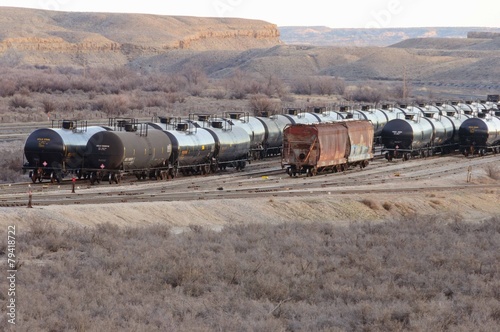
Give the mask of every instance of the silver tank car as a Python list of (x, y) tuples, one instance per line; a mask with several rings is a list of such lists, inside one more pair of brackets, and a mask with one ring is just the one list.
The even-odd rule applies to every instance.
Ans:
[(162, 130), (168, 135), (172, 144), (172, 152), (169, 164), (173, 167), (169, 170), (168, 178), (176, 177), (179, 171), (184, 174), (195, 173), (207, 174), (211, 172), (211, 165), (212, 165), (216, 147), (216, 140), (210, 132), (187, 121), (165, 122), (159, 123), (149, 123), (148, 125), (154, 128)]
[(361, 110), (358, 112), (361, 119), (366, 120), (371, 122), (374, 129), (374, 137), (380, 136), (382, 129), (389, 120), (388, 114), (380, 109), (374, 108), (367, 106), (362, 106)]
[(87, 144), (90, 137), (97, 133), (111, 130), (107, 127), (97, 126), (87, 126), (75, 120), (63, 120), (60, 128), (45, 128), (37, 129), (29, 135), (25, 143), (24, 150), (27, 161), (23, 168), (30, 171), (30, 177), (34, 183), (37, 181), (41, 182), (43, 178), (48, 178), (52, 181), (56, 181), (60, 182), (65, 174), (72, 172), (81, 176), (80, 172), (83, 167), (84, 155)]
[(441, 109), (441, 115), (450, 115), (450, 113), (457, 114), (461, 114), (463, 113), (457, 102), (452, 102), (450, 103), (446, 103), (442, 104)]
[(221, 170), (222, 170), (229, 166), (235, 167), (238, 170), (242, 170), (246, 166), (246, 162), (249, 160), (250, 140), (247, 131), (240, 127), (231, 125), (228, 121), (221, 118), (200, 116), (197, 121), (191, 121), (201, 129), (207, 130), (215, 138), (215, 152), (214, 154), (215, 162), (212, 166), (212, 171), (216, 171), (217, 166)]
[(339, 112), (329, 110), (328, 111), (326, 107), (314, 107), (309, 110), (310, 113), (315, 114), (318, 120), (318, 122), (329, 122), (340, 121), (344, 119), (343, 115)]
[(500, 117), (489, 114), (483, 114), (481, 117), (469, 118), (462, 123), (459, 130), (460, 142), (460, 149), (464, 155), (475, 154), (483, 155), (490, 151), (496, 153), (500, 153)]
[(135, 174), (138, 179), (147, 177), (152, 178), (162, 178), (168, 169), (168, 162), (172, 152), (172, 145), (168, 136), (163, 131), (145, 127), (141, 130), (137, 131), (133, 130), (129, 131), (111, 131), (96, 133), (89, 140), (86, 147), (85, 165), (87, 170), (91, 172), (90, 176), (91, 182), (99, 181), (105, 177), (112, 181), (118, 182), (122, 172)]
[(439, 103), (437, 103), (433, 105), (431, 104), (425, 106), (425, 111), (428, 112), (433, 112), (439, 114), (443, 114), (444, 109), (443, 104)]
[(460, 138), (459, 133), (459, 129), (462, 123), (467, 119), (472, 116), (465, 114), (460, 114), (459, 111), (455, 112), (449, 110), (445, 115), (441, 115), (440, 118), (443, 123), (446, 126), (447, 130), (452, 130), (453, 134), (447, 143), (443, 148), (441, 152), (444, 153), (451, 153), (459, 148)]
[(421, 118), (422, 121), (426, 121), (430, 123), (432, 128), (432, 134), (430, 142), (430, 147), (440, 147), (450, 143), (454, 135), (455, 130), (453, 124), (446, 119), (439, 115), (439, 113), (434, 113), (426, 113), (424, 117)]
[(387, 117), (387, 121), (386, 123), (391, 120), (396, 119), (403, 116), (406, 112), (399, 108), (393, 107), (388, 106), (390, 105), (382, 105), (382, 106), (379, 110), (379, 111), (385, 113), (383, 114)]
[(321, 118), (317, 115), (318, 114), (305, 112), (298, 109), (296, 109), (290, 108), (292, 109), (288, 109), (281, 115), (288, 118), (289, 119), (291, 124), (312, 124), (321, 122)]
[(266, 130), (266, 134), (263, 145), (263, 150), (262, 157), (267, 157), (281, 154), (282, 149), (283, 135), (283, 131), (286, 125), (292, 124), (291, 119), (280, 114), (268, 116), (263, 115), (256, 118), (262, 122)]
[(231, 125), (242, 128), (248, 133), (250, 141), (250, 153), (253, 159), (259, 159), (263, 158), (263, 154), (266, 136), (266, 128), (263, 122), (257, 118), (246, 113), (241, 113), (233, 112), (228, 114), (228, 116), (223, 118), (228, 118), (228, 121)]
[(476, 110), (473, 108), (472, 103), (473, 102), (467, 101), (465, 102), (459, 102), (457, 106), (460, 108), (462, 113), (465, 114), (469, 115), (476, 116), (477, 114)]

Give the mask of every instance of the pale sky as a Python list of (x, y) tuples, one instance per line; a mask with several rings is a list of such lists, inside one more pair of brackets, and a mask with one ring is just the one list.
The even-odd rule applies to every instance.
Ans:
[(19, 0), (0, 0), (0, 6), (22, 7), (62, 11), (97, 12), (143, 13), (161, 15), (172, 15), (214, 17), (234, 17), (264, 20), (282, 26), (325, 26), (333, 28), (371, 28), (412, 27), (500, 27), (500, 2), (495, 0), (476, 0), (472, 1), (440, 0), (349, 0), (342, 1), (312, 0), (297, 1), (291, 0), (158, 0), (121, 0), (117, 1), (105, 0), (35, 0), (31, 1)]

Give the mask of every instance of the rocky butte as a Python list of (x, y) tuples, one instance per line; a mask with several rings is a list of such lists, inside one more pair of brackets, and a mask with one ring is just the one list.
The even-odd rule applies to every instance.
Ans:
[(226, 50), (239, 51), (254, 48), (267, 48), (280, 44), (278, 26), (264, 21), (230, 18), (213, 18), (178, 16), (166, 16), (143, 14), (87, 13), (81, 12), (64, 12), (6, 7), (0, 7), (0, 57), (15, 58), (23, 63), (41, 65), (80, 65), (84, 58), (88, 64), (111, 65), (123, 65), (137, 58), (157, 55), (173, 50), (190, 50), (194, 51), (215, 50)]

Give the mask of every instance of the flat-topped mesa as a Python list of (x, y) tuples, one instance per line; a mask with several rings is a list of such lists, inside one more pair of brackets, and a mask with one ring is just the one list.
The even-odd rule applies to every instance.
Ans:
[[(52, 65), (58, 65), (58, 56), (72, 56), (86, 54), (102, 57), (106, 54), (113, 54), (117, 62), (130, 61), (135, 57), (159, 54), (168, 50), (182, 49), (197, 50), (243, 50), (255, 48), (267, 48), (280, 44), (278, 26), (265, 21), (233, 18), (173, 16), (166, 16), (143, 14), (94, 13), (66, 12), (6, 7), (0, 7), (0, 56), (7, 51), (14, 51), (23, 56), (23, 61), (27, 63), (38, 63), (49, 58)], [(60, 60), (65, 64), (72, 62), (68, 57)], [(126, 56), (128, 59), (118, 60), (116, 56)], [(49, 57), (43, 57), (42, 53)]]
[(177, 45), (173, 44), (173, 48), (188, 49), (193, 49), (198, 50), (203, 49), (207, 49), (224, 50), (222, 49), (239, 50), (253, 48), (263, 48), (273, 46), (280, 43), (279, 38), (280, 35), (277, 26), (272, 24), (268, 24), (260, 27), (255, 27), (252, 29), (236, 29), (214, 30), (202, 30), (191, 36), (179, 40)]
[(500, 38), (500, 33), (496, 32), (480, 31), (472, 31), (467, 33), (467, 38), (484, 39), (493, 39)]

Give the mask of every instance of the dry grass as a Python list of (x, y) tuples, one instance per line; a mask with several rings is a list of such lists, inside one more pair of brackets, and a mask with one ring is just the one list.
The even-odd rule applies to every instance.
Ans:
[[(159, 225), (142, 228), (121, 228), (106, 223), (95, 228), (70, 228), (62, 230), (49, 223), (38, 224), (35, 220), (30, 228), (18, 235), (18, 252), (23, 263), (18, 272), (18, 330), (69, 330), (92, 331), (113, 329), (143, 331), (157, 330), (188, 331), (238, 330), (243, 331), (341, 331), (448, 330), (495, 330), (500, 320), (500, 221), (497, 217), (481, 223), (471, 224), (458, 219), (445, 223), (439, 218), (423, 218), (415, 215), (400, 220), (375, 224), (363, 222), (343, 226), (321, 223), (308, 224), (288, 223), (277, 225), (256, 224), (230, 227), (218, 232), (192, 226), (190, 231), (175, 235), (167, 227)], [(5, 308), (6, 283), (0, 289), (3, 316)], [(0, 247), (4, 260), (6, 244), (3, 238)]]

